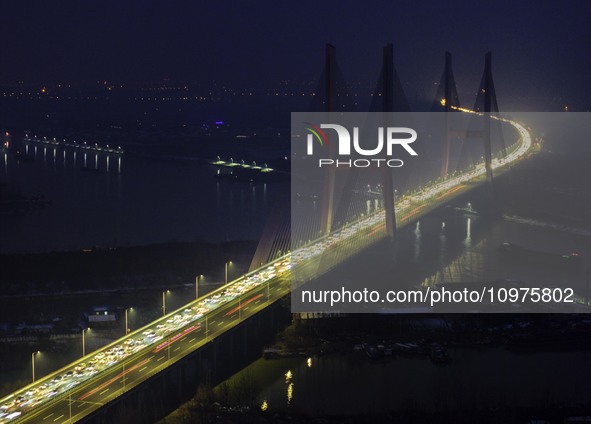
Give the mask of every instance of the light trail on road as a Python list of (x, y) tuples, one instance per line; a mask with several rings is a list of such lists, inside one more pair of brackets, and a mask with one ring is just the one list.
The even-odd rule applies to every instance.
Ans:
[[(379, 210), (321, 237), (241, 277), (141, 328), (97, 351), (92, 353), (9, 395), (0, 400), (0, 423), (68, 423), (80, 420), (127, 391), (135, 387), (265, 308), (290, 292), (292, 271), (296, 269), (318, 272), (323, 258), (334, 258), (322, 272), (378, 240), (371, 236), (385, 232), (384, 211)], [(474, 187), (469, 183), (481, 182), (485, 172), (485, 164), (481, 163), (471, 170), (436, 183), (417, 192), (402, 196), (396, 209), (397, 227), (401, 227), (431, 211), (441, 203)], [(505, 157), (492, 159), (492, 170), (500, 170), (526, 157), (532, 147), (532, 136), (523, 124), (502, 117), (490, 116), (515, 128), (520, 137)], [(456, 108), (465, 113), (483, 114), (465, 109)]]

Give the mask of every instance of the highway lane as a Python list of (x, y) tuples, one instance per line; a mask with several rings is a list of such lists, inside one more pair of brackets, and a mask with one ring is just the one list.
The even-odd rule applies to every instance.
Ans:
[[(5, 410), (0, 422), (7, 422), (16, 418), (23, 422), (34, 422), (46, 411), (43, 417), (47, 420), (61, 416), (67, 405), (69, 419), (70, 405), (84, 388), (102, 386), (106, 380), (112, 386), (114, 382), (113, 372), (120, 366), (126, 365), (124, 377), (128, 380), (132, 362), (139, 360), (148, 352), (170, 339), (171, 345), (184, 338), (183, 331), (198, 333), (202, 325), (210, 338), (226, 330), (232, 323), (225, 317), (216, 321), (214, 317), (225, 311), (230, 312), (229, 318), (239, 317), (236, 322), (249, 316), (251, 311), (267, 305), (269, 300), (274, 301), (284, 295), (289, 289), (289, 279), (274, 278), (277, 282), (270, 281), (274, 273), (286, 271), (287, 261), (283, 259), (272, 266), (268, 266), (265, 271), (256, 271), (253, 277), (239, 279), (219, 290), (168, 315), (96, 352), (91, 353), (84, 358), (26, 387), (2, 401), (4, 405), (10, 405), (10, 409)], [(19, 405), (14, 405), (14, 400), (25, 397), (26, 393), (31, 397), (41, 398), (45, 396), (44, 402), (35, 408), (28, 405), (23, 408), (26, 413), (21, 417), (10, 416)], [(94, 368), (89, 366), (100, 355), (102, 362), (109, 358), (108, 364), (101, 369), (98, 375), (96, 369), (91, 376), (84, 376), (84, 371)], [(104, 403), (112, 391), (106, 388), (101, 391), (102, 399), (92, 399), (92, 402)], [(104, 352), (114, 351), (126, 355), (126, 360), (122, 361), (114, 356), (105, 357)], [(68, 385), (67, 390), (52, 381), (56, 376)], [(172, 350), (171, 360), (176, 358), (177, 352), (184, 353), (176, 346)], [(159, 358), (147, 358), (151, 361), (160, 362)], [(56, 387), (47, 388), (48, 382)], [(208, 319), (212, 319), (212, 324), (208, 326)], [(75, 373), (80, 367), (84, 370)], [(269, 281), (266, 286), (260, 284)], [(135, 354), (128, 354), (132, 349)], [(142, 342), (133, 344), (134, 340)], [(128, 347), (127, 342), (133, 342)], [(249, 284), (255, 289), (248, 288)], [(93, 406), (86, 406), (90, 410)], [(208, 300), (210, 306), (206, 307)]]
[[(291, 290), (291, 271), (278, 275), (234, 299), (214, 309), (203, 317), (178, 328), (166, 337), (135, 353), (61, 394), (54, 397), (39, 407), (26, 412), (17, 422), (28, 423), (73, 422), (86, 416), (123, 393), (141, 383), (228, 330), (284, 296)], [(354, 249), (335, 249), (330, 251), (328, 255), (316, 255), (298, 265), (303, 271), (308, 270), (312, 275), (323, 273), (335, 264), (358, 251), (361, 246), (372, 243), (365, 235), (372, 228), (368, 228), (348, 238), (349, 242), (354, 241), (353, 245)], [(186, 306), (155, 322), (98, 351), (103, 352), (115, 345), (120, 345), (122, 340), (134, 339), (148, 328), (153, 328), (170, 316), (176, 315)], [(62, 374), (67, 370), (96, 355), (95, 351), (70, 366), (48, 376), (43, 381), (50, 380), (52, 376)], [(336, 254), (338, 258), (325, 261), (327, 257)], [(330, 263), (329, 267), (320, 268), (323, 263)]]
[(65, 423), (81, 419), (128, 390), (136, 386), (197, 349), (263, 309), (289, 292), (290, 288), (290, 279), (279, 275), (272, 287), (260, 286), (242, 298), (226, 303), (209, 315), (178, 330), (171, 336), (147, 350), (143, 350), (104, 371), (100, 376), (85, 384), (77, 386), (45, 407), (24, 415), (18, 422), (29, 423)]

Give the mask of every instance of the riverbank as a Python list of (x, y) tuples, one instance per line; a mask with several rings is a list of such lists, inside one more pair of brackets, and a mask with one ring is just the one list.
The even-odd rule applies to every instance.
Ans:
[(162, 315), (162, 291), (168, 291), (166, 302), (167, 310), (171, 311), (195, 299), (195, 276), (201, 274), (199, 288), (201, 295), (218, 287), (224, 281), (224, 262), (232, 259), (228, 277), (233, 278), (243, 274), (249, 265), (257, 243), (250, 241), (235, 241), (224, 243), (170, 243), (144, 246), (109, 248), (93, 248), (82, 251), (29, 254), (0, 254), (0, 393), (6, 393), (25, 384), (30, 379), (32, 351), (42, 351), (36, 360), (38, 376), (47, 374), (80, 357), (82, 341), (81, 329), (90, 326), (85, 317), (96, 307), (107, 307), (114, 315), (114, 321), (93, 325), (86, 335), (87, 352), (108, 344), (125, 333), (125, 309), (131, 307), (128, 314), (128, 327), (135, 330)]
[(52, 329), (45, 333), (52, 334), (77, 333), (88, 325), (83, 318), (96, 307), (108, 307), (117, 314), (114, 326), (120, 327), (125, 307), (134, 307), (136, 311), (129, 317), (135, 326), (148, 322), (161, 313), (161, 295), (163, 290), (169, 291), (167, 298), (169, 310), (178, 307), (195, 298), (195, 277), (201, 275), (199, 284), (201, 293), (210, 291), (224, 282), (224, 263), (232, 258), (233, 264), (229, 269), (229, 278), (240, 276), (249, 265), (257, 243), (250, 241), (234, 241), (225, 243), (170, 243), (144, 246), (109, 248), (94, 248), (71, 252), (58, 252), (35, 254), (0, 254), (0, 337), (9, 337), (21, 334), (15, 330), (18, 323), (52, 324)]
[(543, 412), (538, 408), (515, 408), (501, 407), (463, 410), (450, 412), (428, 412), (411, 409), (405, 411), (384, 413), (370, 413), (353, 416), (338, 416), (324, 415), (316, 417), (291, 413), (283, 413), (244, 409), (232, 409), (215, 407), (207, 411), (195, 412), (188, 410), (181, 415), (164, 419), (159, 424), (191, 423), (196, 424), (214, 423), (219, 424), (254, 424), (279, 423), (302, 424), (408, 424), (433, 424), (452, 423), (456, 424), (489, 423), (493, 424), (530, 423), (542, 424), (553, 423), (586, 423), (591, 420), (587, 406), (570, 406), (548, 404), (543, 407)]
[(157, 285), (161, 285), (163, 280), (170, 282), (184, 280), (190, 277), (192, 281), (196, 275), (221, 274), (225, 262), (231, 259), (252, 257), (258, 243), (254, 241), (232, 241), (223, 243), (196, 242), (192, 243), (164, 243), (141, 246), (130, 246), (108, 247), (93, 246), (77, 251), (56, 252), (33, 254), (0, 254), (0, 299), (12, 296), (35, 295), (44, 295), (61, 296), (74, 292), (94, 290), (106, 291), (114, 289), (136, 288)]
[[(445, 316), (396, 315), (386, 316), (369, 315), (297, 321), (277, 336), (275, 344), (267, 350), (282, 352), (278, 359), (260, 359), (215, 388), (202, 387), (192, 400), (163, 420), (159, 424), (193, 423), (265, 423), (269, 422), (312, 423), (430, 423), (453, 422), (527, 423), (535, 419), (561, 423), (572, 417), (591, 415), (591, 400), (585, 384), (591, 376), (591, 333), (588, 316), (564, 315), (453, 315)], [(428, 350), (395, 350), (389, 355), (370, 355), (366, 347), (384, 348), (396, 344), (421, 347), (439, 345), (448, 351), (450, 360), (444, 363), (433, 360)]]

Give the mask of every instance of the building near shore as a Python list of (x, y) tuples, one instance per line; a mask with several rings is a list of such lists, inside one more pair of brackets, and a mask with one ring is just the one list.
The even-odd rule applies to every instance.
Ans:
[(87, 313), (86, 315), (88, 322), (89, 327), (107, 327), (115, 325), (117, 322), (117, 318), (116, 314), (115, 309), (108, 306), (94, 306), (91, 312)]

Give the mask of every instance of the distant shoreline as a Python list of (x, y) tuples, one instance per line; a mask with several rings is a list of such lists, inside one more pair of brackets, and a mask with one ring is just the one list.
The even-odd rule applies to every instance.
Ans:
[(128, 290), (154, 287), (166, 280), (168, 286), (176, 280), (182, 285), (181, 281), (199, 274), (221, 275), (225, 261), (242, 257), (241, 264), (250, 261), (258, 242), (238, 240), (220, 243), (206, 242), (188, 242), (164, 243), (126, 247), (95, 247), (74, 251), (21, 254), (17, 253), (0, 254), (0, 286), (3, 298), (14, 296), (35, 296), (59, 293)]

